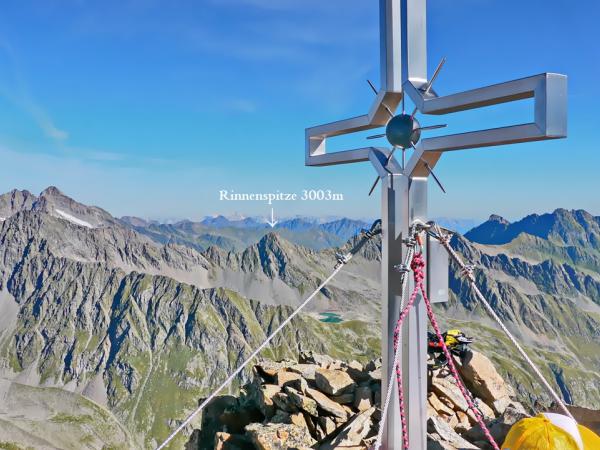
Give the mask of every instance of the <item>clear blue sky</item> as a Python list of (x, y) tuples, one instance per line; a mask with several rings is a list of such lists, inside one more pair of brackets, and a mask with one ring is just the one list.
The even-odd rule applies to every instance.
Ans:
[[(376, 0), (219, 0), (185, 1), (134, 0), (104, 1), (6, 0), (0, 11), (0, 192), (19, 187), (37, 192), (52, 183), (81, 201), (102, 206), (116, 215), (131, 214), (147, 217), (197, 217), (215, 213), (267, 214), (266, 204), (219, 203), (217, 190), (297, 192), (305, 188), (329, 188), (343, 193), (347, 201), (335, 203), (301, 203), (276, 205), (276, 214), (340, 214), (361, 217), (378, 215), (379, 196), (367, 197), (374, 170), (367, 164), (321, 168), (304, 168), (304, 127), (364, 113), (373, 99), (365, 79), (378, 80), (378, 13)], [(449, 59), (436, 87), (443, 94), (548, 71), (566, 73), (569, 77), (569, 138), (564, 140), (458, 152), (444, 156), (437, 169), (449, 193), (443, 196), (434, 185), (430, 186), (432, 216), (480, 218), (495, 212), (511, 218), (561, 207), (586, 209), (600, 215), (599, 139), (600, 65), (600, 7), (596, 1), (538, 0), (429, 0), (429, 71), (443, 55)], [(450, 132), (515, 123), (529, 119), (530, 104), (524, 104), (446, 117)], [(362, 147), (365, 138), (358, 136), (335, 143)], [(424, 123), (438, 123), (440, 118), (423, 118)]]

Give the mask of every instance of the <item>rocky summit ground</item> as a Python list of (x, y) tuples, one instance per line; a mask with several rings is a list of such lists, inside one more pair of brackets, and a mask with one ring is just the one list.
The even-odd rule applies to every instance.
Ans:
[[(313, 449), (326, 450), (339, 448), (360, 450), (372, 448), (378, 431), (381, 415), (381, 359), (363, 364), (356, 361), (345, 362), (310, 352), (301, 352), (297, 361), (287, 360), (276, 362), (264, 360), (253, 367), (253, 380), (241, 389), (240, 397), (228, 396), (220, 397), (211, 404), (204, 413), (201, 429), (195, 430), (185, 450), (248, 450)], [(428, 448), (443, 450), (491, 448), (449, 371), (443, 367), (430, 370), (428, 397)], [(472, 394), (475, 403), (483, 415), (495, 440), (501, 444), (511, 426), (517, 421), (529, 415), (525, 408), (515, 397), (515, 391), (499, 374), (490, 359), (475, 351), (473, 357), (468, 363), (459, 366), (461, 377)]]

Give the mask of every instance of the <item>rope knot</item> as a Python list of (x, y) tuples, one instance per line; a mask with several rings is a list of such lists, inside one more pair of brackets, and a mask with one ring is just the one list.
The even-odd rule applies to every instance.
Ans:
[(470, 280), (473, 280), (474, 282), (474, 266), (472, 265), (465, 265), (464, 268), (462, 268), (461, 272), (462, 276)]
[(425, 266), (425, 261), (421, 252), (415, 254), (411, 262), (411, 268), (414, 274), (415, 283), (420, 283), (424, 280), (425, 276), (424, 268)]

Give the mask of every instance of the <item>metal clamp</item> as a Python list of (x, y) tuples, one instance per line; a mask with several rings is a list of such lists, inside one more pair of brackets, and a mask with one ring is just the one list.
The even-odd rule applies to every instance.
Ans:
[(398, 264), (393, 266), (394, 270), (402, 274), (405, 274), (409, 272), (410, 271), (410, 267), (406, 264)]
[(352, 256), (350, 253), (345, 254), (337, 253), (336, 254), (337, 263), (336, 268), (342, 265), (343, 265), (347, 264), (350, 260)]
[(465, 267), (461, 270), (462, 276), (471, 280), (474, 280), (474, 270), (476, 268), (472, 265), (465, 265)]

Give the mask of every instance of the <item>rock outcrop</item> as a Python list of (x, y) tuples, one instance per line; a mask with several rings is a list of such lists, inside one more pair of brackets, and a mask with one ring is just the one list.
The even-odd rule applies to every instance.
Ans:
[[(240, 397), (234, 402), (224, 402), (225, 407), (203, 414), (202, 429), (195, 431), (187, 446), (187, 450), (212, 449), (237, 449), (270, 450), (289, 448), (329, 450), (338, 448), (369, 449), (375, 441), (381, 417), (381, 360), (375, 360), (363, 365), (355, 361), (345, 362), (314, 353), (301, 353), (298, 361), (260, 361), (253, 369), (253, 380), (242, 388)], [(428, 396), (428, 448), (448, 450), (465, 449), (488, 449), (486, 438), (447, 368), (429, 369), (430, 385)], [(482, 413), (495, 440), (501, 444), (513, 423), (527, 416), (524, 407), (513, 398), (513, 390), (501, 377), (490, 360), (482, 354), (475, 352), (469, 364), (460, 367), (464, 383), (472, 388), (474, 402)]]

